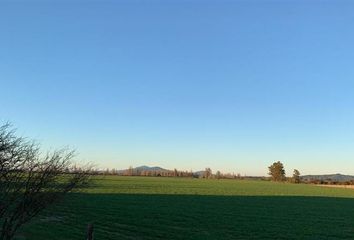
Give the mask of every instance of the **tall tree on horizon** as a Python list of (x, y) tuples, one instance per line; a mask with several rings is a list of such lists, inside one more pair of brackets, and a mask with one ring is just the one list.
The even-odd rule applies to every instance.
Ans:
[(276, 161), (278, 162), (274, 162), (271, 166), (268, 167), (269, 171), (269, 173), (268, 173), (273, 181), (279, 181), (277, 182), (284, 181), (285, 181), (286, 177), (285, 176), (285, 171), (283, 163), (280, 162), (280, 161)]
[(300, 172), (296, 169), (294, 169), (293, 174), (293, 182), (296, 183), (300, 183), (300, 179), (301, 181), (300, 176)]

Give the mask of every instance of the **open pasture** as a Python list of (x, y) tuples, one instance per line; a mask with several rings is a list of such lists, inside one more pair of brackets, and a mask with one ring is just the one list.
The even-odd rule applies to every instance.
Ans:
[(95, 239), (354, 239), (354, 189), (327, 188), (310, 185), (266, 182), (266, 181), (192, 179), (171, 178), (133, 177), (114, 177), (101, 177), (95, 180), (91, 187), (80, 193), (71, 193), (60, 205), (50, 208), (28, 225), (22, 229), (17, 239), (41, 240), (48, 239), (54, 240), (65, 239), (84, 239), (87, 223), (94, 223), (95, 231)]

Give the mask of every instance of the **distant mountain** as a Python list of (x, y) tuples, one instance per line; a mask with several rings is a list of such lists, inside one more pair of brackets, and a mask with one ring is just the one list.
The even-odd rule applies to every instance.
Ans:
[(204, 176), (206, 171), (202, 170), (201, 171), (197, 171), (193, 173), (195, 175), (199, 177), (200, 176)]
[[(150, 171), (170, 171), (168, 170), (157, 166), (151, 167), (147, 166), (143, 165), (144, 166), (141, 166), (133, 168), (133, 172)], [(124, 169), (122, 170), (118, 170), (118, 173), (123, 173), (127, 171), (128, 171), (128, 169)]]
[(303, 181), (320, 180), (324, 180), (322, 181), (328, 180), (340, 182), (343, 182), (350, 181), (354, 180), (354, 176), (349, 175), (335, 174), (328, 174), (324, 175), (307, 175), (301, 176), (301, 178)]
[(143, 165), (144, 166), (138, 166), (140, 167), (133, 168), (133, 170), (142, 171), (168, 171), (168, 170), (157, 166), (151, 167)]

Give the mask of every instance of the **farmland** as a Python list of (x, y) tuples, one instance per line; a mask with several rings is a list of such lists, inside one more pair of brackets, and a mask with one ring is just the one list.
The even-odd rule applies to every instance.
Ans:
[(276, 183), (264, 181), (231, 180), (137, 177), (118, 177), (112, 176), (96, 178), (91, 186), (83, 191), (69, 194), (66, 199), (57, 206), (48, 209), (30, 223), (21, 229), (16, 239), (40, 240), (45, 239), (84, 239), (85, 229), (88, 223), (94, 223), (95, 229), (95, 239), (354, 239), (354, 193), (353, 189), (327, 188), (310, 185), (282, 183)]

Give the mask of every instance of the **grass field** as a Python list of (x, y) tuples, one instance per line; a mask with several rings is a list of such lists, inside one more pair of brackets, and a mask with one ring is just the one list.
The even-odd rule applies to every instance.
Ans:
[(22, 229), (17, 239), (43, 240), (48, 239), (54, 240), (61, 239), (84, 239), (87, 223), (94, 222), (95, 230), (95, 239), (354, 239), (354, 189), (326, 188), (309, 185), (265, 182), (265, 181), (191, 179), (173, 178), (129, 177), (103, 177), (94, 181), (93, 185), (84, 192), (71, 194), (59, 205), (48, 210)]

